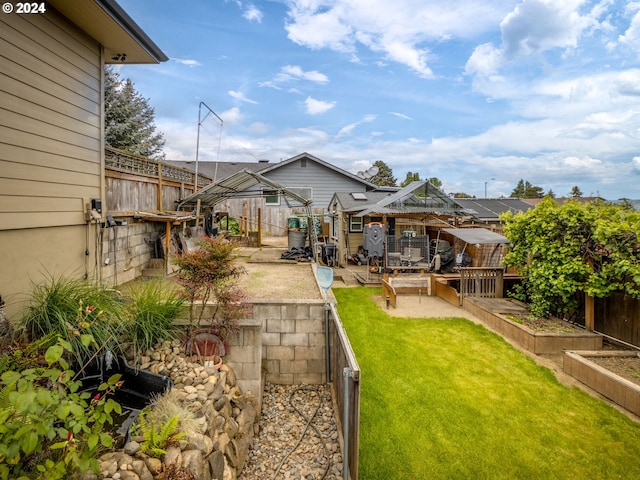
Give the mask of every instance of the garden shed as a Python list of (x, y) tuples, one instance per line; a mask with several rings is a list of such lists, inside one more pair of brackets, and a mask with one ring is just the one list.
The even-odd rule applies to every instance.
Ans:
[[(459, 218), (473, 214), (428, 181), (416, 181), (397, 191), (347, 192), (334, 193), (328, 208), (332, 216), (331, 229), (331, 239), (336, 243), (339, 254), (339, 264), (343, 266), (347, 264), (348, 260), (366, 249), (368, 229), (372, 226), (380, 226), (384, 236), (385, 250), (384, 255), (392, 254), (392, 263), (399, 262), (400, 267), (430, 261), (432, 255), (431, 248), (439, 244), (442, 229), (457, 225)], [(409, 265), (400, 265), (408, 261)]]

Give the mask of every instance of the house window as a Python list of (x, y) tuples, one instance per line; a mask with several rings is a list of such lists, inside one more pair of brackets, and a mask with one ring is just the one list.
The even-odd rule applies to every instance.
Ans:
[(362, 232), (363, 230), (363, 217), (350, 216), (349, 219), (349, 231), (352, 232)]
[(302, 158), (300, 161), (301, 168), (306, 168), (307, 164), (307, 160), (306, 158)]
[(263, 190), (263, 195), (265, 199), (265, 205), (271, 205), (276, 206), (280, 205), (280, 198), (279, 194), (277, 190)]

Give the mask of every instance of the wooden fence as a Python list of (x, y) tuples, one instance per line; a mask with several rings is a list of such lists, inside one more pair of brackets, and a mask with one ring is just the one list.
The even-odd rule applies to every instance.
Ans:
[(459, 269), (460, 273), (460, 305), (462, 305), (464, 298), (468, 296), (472, 297), (503, 298), (503, 288), (504, 268), (488, 267), (466, 267)]
[(633, 345), (640, 347), (640, 301), (632, 297), (621, 292), (615, 292), (603, 299), (599, 298), (595, 299), (595, 323), (594, 327), (596, 331)]
[[(195, 177), (195, 173), (190, 170), (109, 147), (105, 147), (106, 207), (108, 212), (126, 213), (149, 210), (172, 211), (176, 210), (176, 202), (193, 192)], [(202, 187), (211, 183), (212, 179), (202, 175), (198, 175), (198, 186)]]

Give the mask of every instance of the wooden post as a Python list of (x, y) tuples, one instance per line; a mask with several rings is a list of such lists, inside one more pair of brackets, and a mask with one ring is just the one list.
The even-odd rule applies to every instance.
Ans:
[(595, 301), (594, 297), (590, 295), (585, 293), (585, 327), (588, 332), (593, 332), (595, 327)]
[(246, 201), (243, 204), (243, 217), (241, 223), (241, 235), (245, 237), (248, 237), (248, 205)]
[(168, 274), (169, 257), (171, 238), (171, 221), (167, 221), (166, 224), (166, 229), (165, 250), (166, 248), (165, 257), (165, 274)]
[(257, 247), (260, 248), (261, 246), (261, 210), (260, 206), (257, 210)]
[(158, 211), (163, 211), (163, 186), (162, 169), (162, 165), (159, 161), (157, 164), (158, 172), (158, 176), (157, 207)]

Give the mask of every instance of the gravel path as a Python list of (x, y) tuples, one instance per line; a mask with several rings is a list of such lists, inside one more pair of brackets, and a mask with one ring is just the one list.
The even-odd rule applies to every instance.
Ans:
[(259, 434), (254, 438), (246, 465), (237, 480), (278, 480), (282, 479), (299, 480), (340, 480), (342, 476), (342, 458), (330, 390), (324, 385), (284, 385), (266, 384), (264, 392)]

